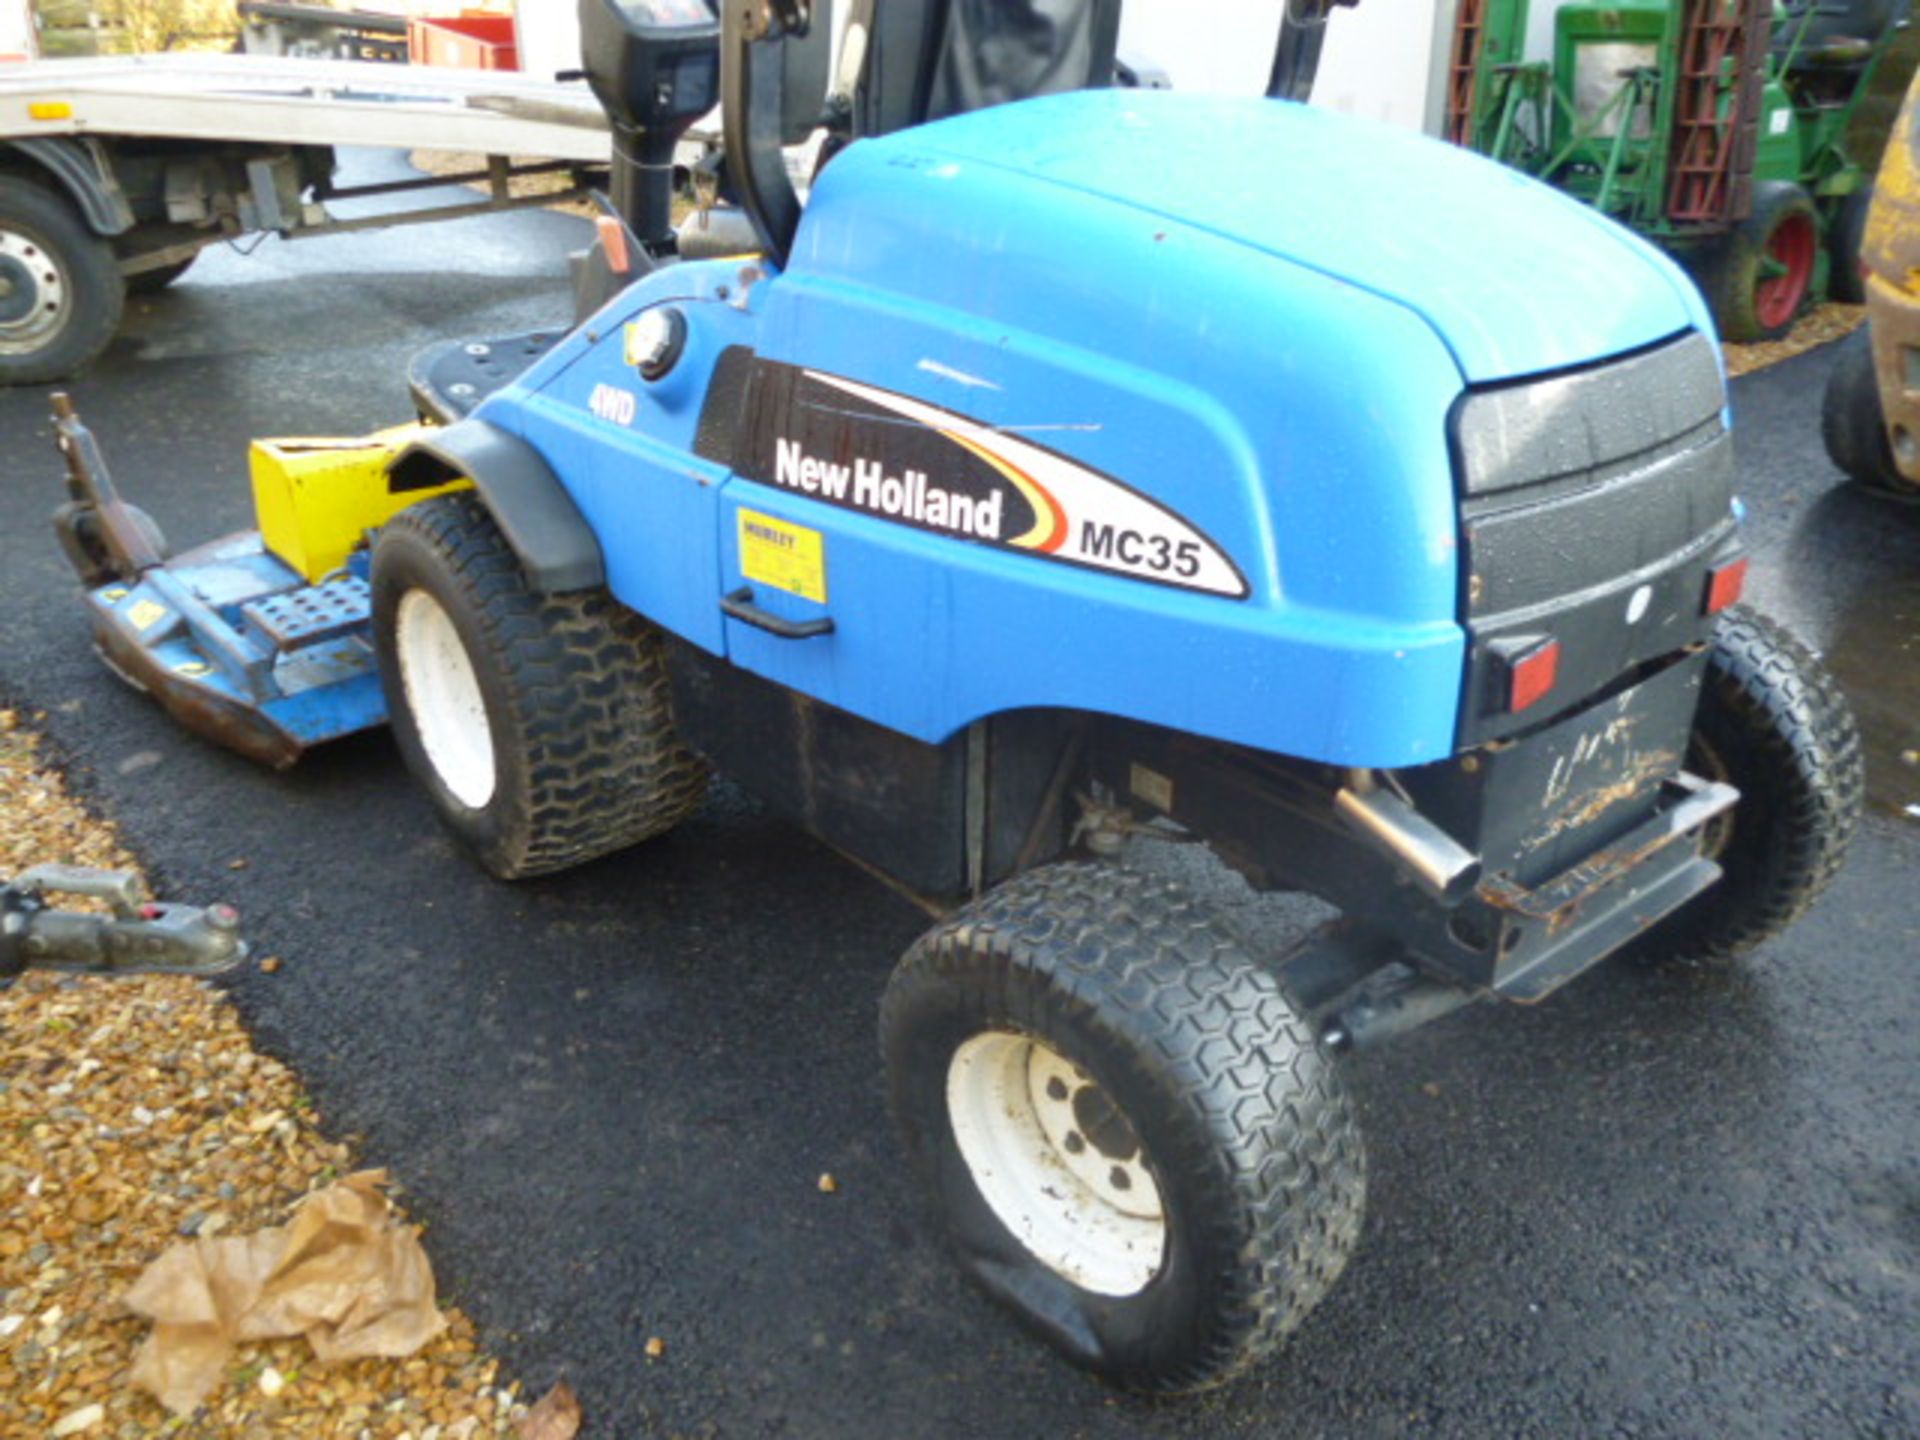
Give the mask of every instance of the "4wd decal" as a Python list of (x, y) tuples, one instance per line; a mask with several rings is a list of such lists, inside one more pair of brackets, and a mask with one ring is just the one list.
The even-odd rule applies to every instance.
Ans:
[(754, 368), (753, 393), (733, 466), (741, 475), (838, 506), (960, 539), (1034, 553), (1051, 559), (1196, 591), (1242, 599), (1249, 589), (1234, 563), (1198, 529), (1130, 486), (1023, 438), (909, 397), (822, 372), (762, 361)]

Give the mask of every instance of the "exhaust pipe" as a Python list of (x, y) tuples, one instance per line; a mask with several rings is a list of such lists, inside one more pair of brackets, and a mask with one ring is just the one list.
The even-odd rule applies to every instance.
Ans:
[(1455, 905), (1474, 892), (1483, 873), (1480, 859), (1395, 793), (1376, 784), (1370, 771), (1356, 770), (1350, 784), (1339, 789), (1334, 796), (1334, 811), (1350, 830), (1394, 862), (1420, 888), (1446, 906)]

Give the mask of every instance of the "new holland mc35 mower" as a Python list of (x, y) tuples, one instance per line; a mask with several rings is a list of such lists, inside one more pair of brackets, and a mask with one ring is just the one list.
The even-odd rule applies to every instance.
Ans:
[[(1284, 102), (1112, 89), (1115, 0), (853, 4), (837, 51), (824, 8), (799, 1), (585, 0), (586, 65), (619, 136), (615, 207), (579, 274), (590, 305), (570, 333), (453, 344), (415, 366), (415, 397), (434, 424), (335, 448), (279, 445), (263, 460), (262, 529), (169, 559), (156, 529), (120, 498), (71, 406), (58, 422), (72, 493), (58, 520), (106, 659), (199, 730), (277, 764), (322, 738), (386, 721), (441, 818), (495, 876), (534, 877), (657, 837), (697, 809), (712, 765), (923, 904), (938, 917), (887, 986), (880, 1030), (892, 1110), (960, 1262), (983, 1287), (1074, 1360), (1136, 1389), (1194, 1389), (1238, 1374), (1296, 1327), (1344, 1268), (1361, 1234), (1365, 1155), (1338, 1057), (1478, 998), (1537, 1002), (1611, 952), (1726, 957), (1799, 917), (1839, 867), (1860, 803), (1860, 750), (1845, 702), (1807, 651), (1744, 607), (1724, 382), (1709, 316), (1674, 264), (1609, 220), (1525, 177), (1452, 147)], [(1199, 839), (1257, 887), (1316, 893), (1342, 918), (1279, 955), (1118, 855), (1157, 835)], [(751, 255), (677, 257), (668, 211), (672, 140), (723, 96), (727, 193), (754, 230)], [(832, 135), (803, 204), (782, 147), (824, 126)]]

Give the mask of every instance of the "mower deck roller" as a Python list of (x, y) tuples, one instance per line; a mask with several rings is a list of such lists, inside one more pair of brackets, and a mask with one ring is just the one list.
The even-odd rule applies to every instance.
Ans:
[[(130, 608), (144, 601), (279, 734), (302, 696), (378, 697), (444, 825), (496, 876), (536, 876), (662, 835), (697, 807), (714, 766), (938, 917), (899, 965), (881, 1010), (893, 1115), (960, 1264), (1069, 1358), (1129, 1387), (1167, 1392), (1221, 1383), (1275, 1349), (1335, 1281), (1360, 1235), (1366, 1160), (1337, 1056), (1482, 998), (1537, 1002), (1614, 951), (1725, 956), (1759, 943), (1810, 905), (1840, 863), (1859, 802), (1859, 749), (1846, 708), (1806, 651), (1745, 610), (1721, 363), (1698, 292), (1629, 233), (1472, 154), (1286, 103), (1113, 89), (1111, 0), (1033, 0), (1048, 23), (996, 27), (1019, 8), (856, 3), (837, 58), (826, 13), (799, 0), (726, 5), (717, 46), (704, 4), (595, 0), (598, 40), (584, 59), (628, 146), (638, 236), (607, 227), (581, 270), (608, 278), (610, 295), (568, 335), (443, 349), (414, 367), (419, 406), (447, 423), (406, 438), (362, 489), (346, 580), (277, 558), (284, 587), (216, 592), (208, 555), (156, 561), (69, 414), (62, 443), (86, 456), (63, 524), (106, 637), (166, 666)], [(643, 162), (720, 77), (730, 186), (759, 241), (753, 256), (680, 259), (657, 232), (665, 175)], [(1343, 917), (1293, 954), (1270, 955), (1118, 855), (1168, 838), (1203, 842), (1258, 888), (1318, 894)], [(832, 131), (803, 206), (781, 150), (798, 122)], [(355, 673), (309, 692), (286, 683), (300, 655), (332, 646)], [(1274, 84), (1301, 84), (1297, 34)]]

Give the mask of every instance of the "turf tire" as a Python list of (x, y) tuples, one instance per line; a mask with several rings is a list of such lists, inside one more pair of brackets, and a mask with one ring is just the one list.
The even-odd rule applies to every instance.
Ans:
[(1637, 946), (1643, 957), (1713, 959), (1739, 957), (1785, 929), (1805, 914), (1837, 874), (1856, 828), (1864, 791), (1863, 757), (1856, 722), (1837, 684), (1813, 655), (1775, 622), (1743, 606), (1722, 615), (1711, 652), (1687, 762), (1689, 771), (1733, 784), (1742, 794), (1735, 808), (1708, 828), (1706, 852), (1725, 869), (1722, 879), (1649, 932)]
[[(477, 497), (462, 493), (423, 502), (404, 511), (384, 528), (375, 544), (372, 575), (374, 638), (393, 729), (406, 762), (444, 821), (492, 874), (509, 880), (559, 871), (663, 833), (697, 809), (704, 798), (708, 770), (674, 735), (662, 641), (656, 629), (601, 590), (547, 596), (531, 591), (514, 553)], [(396, 654), (396, 615), (405, 594), (423, 588), (449, 617), (478, 683), (492, 749), (495, 783), (486, 803), (472, 807), (454, 796), (426, 752)]]
[[(1358, 1243), (1364, 1206), (1365, 1158), (1355, 1114), (1333, 1060), (1276, 978), (1177, 888), (1135, 873), (1099, 865), (1063, 864), (1018, 876), (927, 932), (900, 961), (883, 1001), (881, 1035), (895, 1121), (964, 1268), (983, 1288), (1074, 1361), (1129, 1389), (1186, 1392), (1228, 1381), (1274, 1349), (1329, 1290)], [(989, 1030), (1032, 1036), (1083, 1068), (1134, 1124), (1163, 1201), (1167, 1231), (1159, 1269), (1136, 1293), (1115, 1298), (1085, 1290), (1039, 1260), (992, 1211), (958, 1146), (947, 1096), (951, 1059), (970, 1038)]]

